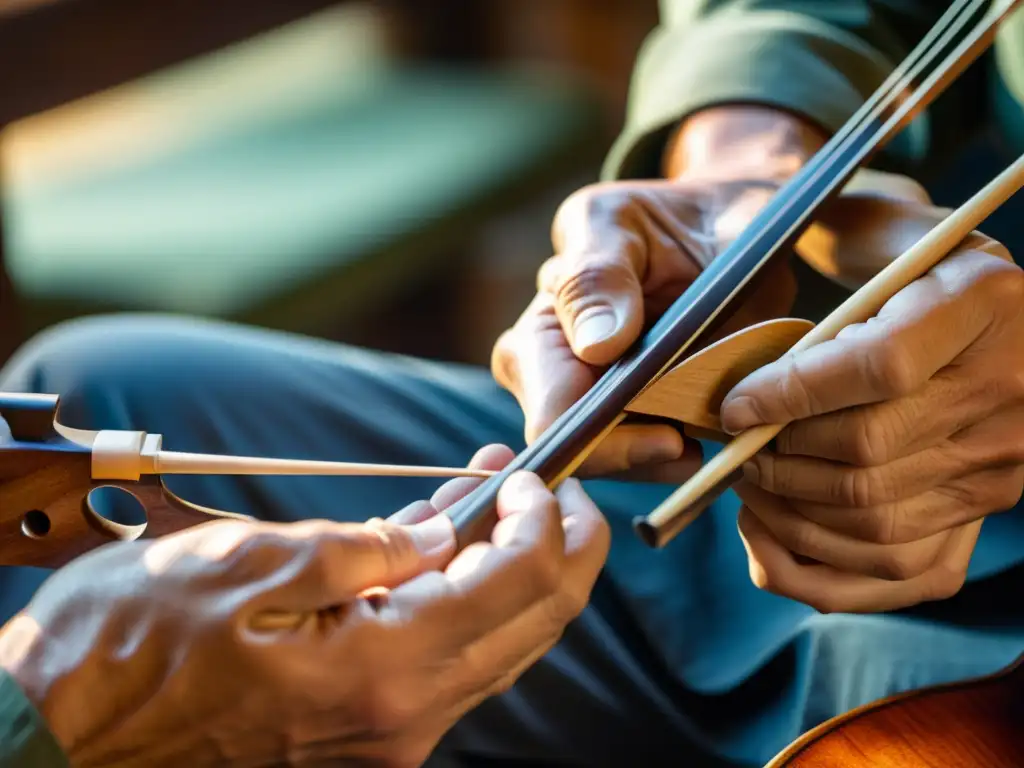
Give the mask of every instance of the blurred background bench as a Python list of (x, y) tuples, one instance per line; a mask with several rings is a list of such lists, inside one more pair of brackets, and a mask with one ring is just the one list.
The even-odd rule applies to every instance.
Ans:
[(1, 302), (4, 356), (29, 334), (61, 320), (96, 312), (142, 310), (217, 317), (432, 357), (485, 363), (495, 335), (516, 317), (532, 292), (534, 270), (550, 254), (549, 226), (562, 197), (593, 179), (620, 121), (636, 47), (656, 21), (656, 0), (392, 0), (381, 2), (294, 0), (151, 0), (16, 0), (0, 7), (0, 73), (0, 136), (0, 261), (5, 281)]

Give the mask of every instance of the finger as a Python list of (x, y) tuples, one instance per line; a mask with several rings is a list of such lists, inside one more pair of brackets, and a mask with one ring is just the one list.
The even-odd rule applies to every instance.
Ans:
[[(599, 377), (600, 371), (578, 360), (570, 348), (554, 314), (550, 297), (542, 293), (533, 302), (511, 331), (503, 335), (495, 347), (492, 357), (492, 368), (498, 381), (515, 396), (524, 414), (526, 440), (530, 444), (591, 388)], [(615, 429), (588, 458), (580, 472), (594, 476), (605, 475), (638, 464), (678, 460), (682, 450), (682, 440), (675, 429), (666, 425), (629, 425)]]
[(901, 457), (880, 466), (856, 466), (798, 455), (785, 455), (765, 450), (754, 456), (744, 467), (744, 476), (750, 482), (772, 493), (790, 499), (846, 507), (862, 508), (890, 504), (920, 495), (940, 486), (950, 486), (956, 479), (993, 469), (1014, 469), (1024, 464), (1024, 446), (1018, 436), (1024, 428), (1024, 408), (1005, 409), (921, 451)]
[[(676, 463), (682, 459), (686, 450), (686, 441), (678, 430), (668, 424), (624, 424), (613, 429), (576, 472), (578, 476), (586, 478), (614, 476), (641, 467), (655, 468), (667, 462)], [(687, 468), (692, 463), (687, 456)]]
[(920, 576), (902, 581), (892, 581), (845, 573), (827, 565), (798, 563), (792, 554), (776, 541), (767, 527), (748, 509), (742, 508), (738, 520), (739, 531), (748, 554), (751, 579), (761, 589), (799, 601), (825, 613), (834, 612), (860, 613), (892, 611), (929, 601), (945, 599), (957, 593), (963, 584), (968, 564), (981, 527), (981, 521), (957, 529), (948, 538), (934, 566)]
[(563, 592), (568, 592), (570, 599), (570, 611), (580, 612), (589, 600), (590, 592), (607, 559), (610, 547), (611, 537), (609, 525), (594, 502), (589, 497), (582, 486), (576, 479), (566, 479), (557, 490), (557, 495), (564, 533), (564, 560)]
[(601, 372), (579, 360), (570, 348), (555, 313), (552, 297), (542, 292), (537, 295), (512, 329), (501, 336), (492, 353), (492, 370), (498, 382), (515, 396), (524, 414), (526, 441), (532, 442), (596, 383)]
[(610, 535), (607, 523), (576, 480), (567, 480), (559, 488), (557, 495), (564, 513), (562, 522), (565, 539), (565, 556), (561, 586), (553, 595), (533, 605), (525, 612), (515, 616), (464, 649), (460, 665), (452, 673), (450, 681), (457, 698), (478, 695), (478, 700), (505, 690), (558, 642), (568, 624), (582, 613), (589, 601), (593, 588), (606, 560), (610, 545)]
[(901, 544), (929, 537), (941, 531), (956, 528), (982, 517), (1012, 509), (1020, 500), (1024, 478), (1024, 468), (997, 468), (958, 478), (914, 497), (891, 503), (861, 508), (854, 508), (800, 501), (790, 501), (792, 509), (818, 525), (848, 537), (881, 544)]
[(554, 298), (553, 308), (573, 352), (579, 359), (593, 365), (608, 365), (622, 355), (639, 336), (642, 330), (644, 298), (640, 279), (646, 269), (648, 255), (643, 236), (645, 228), (641, 209), (629, 193), (617, 186), (599, 190), (588, 188), (568, 198), (556, 214), (553, 230), (555, 246), (559, 253), (543, 265), (538, 277), (538, 288)]
[(965, 253), (962, 258), (952, 257), (892, 297), (871, 321), (849, 326), (834, 339), (797, 353), (789, 354), (743, 379), (724, 399), (721, 414), (724, 429), (732, 434), (760, 424), (783, 424), (840, 409), (905, 396), (918, 390), (937, 371), (949, 363), (986, 330), (992, 318), (992, 308), (965, 295), (979, 257), (1002, 264), (1002, 260), (986, 254)]
[(438, 652), (452, 652), (488, 633), (536, 603), (554, 594), (560, 585), (565, 554), (565, 536), (557, 498), (534, 474), (517, 471), (499, 489), (497, 501), (498, 521), (492, 532), (491, 542), (473, 543), (458, 553), (445, 570), (445, 579), (422, 580), (393, 590), (388, 601), (390, 610), (401, 616), (411, 616), (422, 627), (434, 627), (434, 636), (424, 641), (442, 645)]
[[(387, 518), (388, 522), (398, 525), (412, 525), (422, 522), (449, 507), (472, 491), (484, 481), (480, 478), (457, 478), (447, 482), (438, 489), (429, 501), (415, 501)], [(514, 452), (506, 446), (495, 444), (482, 447), (473, 457), (467, 466), (471, 469), (501, 471), (514, 457)]]
[(974, 468), (976, 461), (955, 444), (947, 442), (881, 466), (855, 466), (808, 457), (782, 455), (766, 450), (757, 454), (743, 466), (744, 480), (768, 492), (785, 498), (851, 508), (873, 507), (915, 497), (965, 474)]
[(887, 580), (905, 580), (921, 574), (931, 567), (949, 534), (949, 530), (943, 530), (927, 538), (902, 544), (880, 544), (856, 539), (825, 527), (803, 516), (780, 498), (748, 484), (740, 483), (734, 488), (748, 510), (770, 531), (774, 540), (791, 552), (848, 573), (855, 573)]
[[(437, 511), (443, 511), (462, 499), (484, 482), (484, 478), (456, 478), (446, 483), (434, 493), (430, 502)], [(483, 447), (474, 455), (468, 466), (472, 469), (500, 471), (506, 467), (515, 457), (514, 451), (506, 446), (494, 444)]]
[[(439, 652), (453, 652), (478, 641), (515, 621), (523, 629), (514, 636), (534, 638), (521, 643), (534, 643), (560, 621), (582, 610), (607, 556), (611, 536), (606, 521), (575, 480), (566, 480), (557, 491), (561, 506), (549, 507), (553, 497), (535, 476), (519, 473), (523, 487), (517, 488), (506, 483), (512, 493), (498, 503), (502, 517), (495, 529), (495, 545), (471, 545), (448, 570), (446, 582), (403, 586), (392, 592), (389, 602), (395, 612), (414, 616), (425, 642), (434, 644)], [(508, 528), (504, 534), (498, 529), (515, 521), (533, 522), (534, 530), (527, 538), (535, 542), (515, 550), (512, 538), (522, 533)], [(533, 620), (522, 618), (536, 607)], [(543, 516), (546, 520), (538, 527), (536, 518)], [(509, 647), (519, 647), (510, 640)]]
[(811, 417), (790, 424), (776, 437), (776, 449), (779, 454), (801, 455), (861, 466), (878, 466), (917, 452), (939, 443), (982, 419), (987, 418), (1003, 404), (1001, 399), (991, 398), (985, 377), (958, 370), (952, 374), (939, 373), (914, 394), (888, 401), (860, 406)]
[(596, 478), (634, 482), (680, 485), (686, 482), (699, 470), (703, 463), (703, 449), (698, 441), (683, 437), (684, 446), (682, 458), (662, 463), (636, 464), (630, 469), (618, 471), (611, 469), (595, 472), (592, 464), (585, 462), (576, 473), (576, 477), (583, 479)]
[(397, 525), (408, 526), (423, 522), (429, 518), (438, 514), (439, 510), (432, 505), (430, 501), (419, 500), (408, 505), (387, 518), (387, 522)]
[(271, 552), (276, 561), (266, 577), (264, 595), (253, 604), (256, 610), (316, 611), (343, 603), (372, 588), (391, 588), (423, 572), (443, 567), (455, 552), (456, 542), (454, 528), (446, 515), (436, 515), (418, 524), (404, 527), (376, 519), (361, 525), (314, 521), (282, 525), (276, 529), (273, 540), (251, 546), (237, 566), (248, 571), (265, 569)]

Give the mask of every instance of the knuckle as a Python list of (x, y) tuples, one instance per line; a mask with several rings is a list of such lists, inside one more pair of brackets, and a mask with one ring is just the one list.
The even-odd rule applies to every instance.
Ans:
[(1004, 512), (1013, 508), (1019, 503), (1024, 492), (1024, 485), (1015, 472), (1014, 477), (1000, 482), (994, 483), (992, 487), (992, 497), (989, 505), (991, 509), (987, 512), (994, 513)]
[(1014, 361), (1009, 365), (1003, 375), (999, 377), (998, 385), (999, 391), (994, 393), (997, 397), (1001, 397), (1013, 404), (1019, 404), (1024, 403), (1024, 365), (1016, 356)]
[(780, 397), (787, 414), (796, 417), (816, 413), (816, 399), (796, 358), (792, 357), (788, 365), (786, 373), (780, 380)]
[(863, 413), (852, 414), (848, 421), (850, 456), (852, 463), (862, 467), (878, 466), (889, 462), (892, 458), (894, 439), (894, 430), (891, 423), (886, 419)]
[(951, 598), (957, 595), (963, 587), (966, 581), (966, 571), (940, 562), (931, 572), (931, 578), (928, 582), (928, 591), (925, 599), (932, 600), (943, 600)]
[(756, 557), (751, 557), (749, 563), (749, 573), (751, 581), (756, 588), (763, 591), (775, 594), (780, 594), (778, 587), (778, 583), (772, 570)]
[(558, 594), (562, 585), (562, 569), (560, 559), (555, 557), (548, 551), (541, 549), (534, 549), (523, 557), (521, 567), (521, 578), (526, 582), (527, 590), (539, 600), (549, 598)]
[(1014, 439), (1003, 447), (1000, 453), (1001, 464), (1007, 464), (1017, 467), (1024, 464), (1024, 442)]
[(376, 680), (362, 694), (358, 709), (364, 731), (377, 738), (391, 739), (406, 729), (414, 720), (413, 706), (409, 703), (411, 698), (398, 686), (387, 680)]
[[(416, 544), (410, 535), (393, 524), (377, 519), (369, 528), (373, 535), (355, 537), (354, 540), (364, 543), (368, 550), (379, 558), (383, 573), (392, 574), (399, 572), (404, 563), (416, 559)], [(318, 557), (325, 569), (331, 569), (331, 564), (321, 548)]]
[(518, 680), (518, 676), (512, 672), (501, 677), (492, 685), (488, 691), (488, 696), (501, 696), (510, 692), (514, 687)]
[(834, 495), (840, 505), (849, 507), (862, 508), (874, 506), (885, 500), (884, 485), (881, 474), (872, 467), (864, 468), (841, 469), (837, 476)]
[(614, 253), (603, 254), (595, 253), (586, 253), (575, 257), (572, 264), (559, 278), (554, 287), (554, 294), (558, 303), (578, 314), (603, 301), (603, 294), (609, 287), (636, 284), (639, 288), (638, 279), (630, 263)]
[(787, 596), (785, 585), (779, 573), (769, 564), (760, 559), (755, 552), (751, 552), (748, 561), (749, 578), (754, 586), (761, 591), (780, 596)]
[(554, 218), (555, 233), (563, 233), (567, 227), (572, 226), (572, 221), (619, 220), (624, 209), (633, 205), (632, 196), (623, 190), (621, 186), (602, 184), (590, 184), (577, 190), (564, 199), (556, 211)]
[(590, 601), (591, 591), (589, 587), (583, 588), (575, 585), (562, 589), (559, 595), (557, 607), (557, 613), (559, 624), (563, 624), (580, 616), (586, 608)]
[(814, 557), (818, 554), (820, 538), (816, 525), (806, 520), (798, 519), (793, 521), (785, 542), (794, 553), (808, 557)]
[(882, 579), (893, 581), (904, 581), (918, 576), (927, 569), (928, 562), (908, 551), (903, 547), (897, 546), (889, 546), (875, 562), (875, 575)]
[(907, 537), (906, 527), (902, 521), (902, 517), (898, 510), (884, 505), (865, 508), (865, 512), (863, 526), (868, 542), (883, 545), (895, 545), (903, 543)]
[(884, 345), (874, 346), (864, 355), (864, 374), (873, 390), (884, 397), (891, 398), (903, 397), (916, 391), (922, 383), (913, 362), (914, 358), (906, 348), (904, 343), (895, 338), (889, 338)]
[(501, 333), (492, 350), (490, 365), (492, 374), (500, 386), (507, 390), (511, 391), (518, 386), (518, 367), (513, 338), (515, 332), (510, 329)]
[(1017, 312), (1024, 301), (1024, 271), (1017, 265), (1001, 261), (994, 261), (989, 269), (983, 270), (976, 283), (978, 290), (984, 294), (986, 299), (991, 302), (995, 309)]

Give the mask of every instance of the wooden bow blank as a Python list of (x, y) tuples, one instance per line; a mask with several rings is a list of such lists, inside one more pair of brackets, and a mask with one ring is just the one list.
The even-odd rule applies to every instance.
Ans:
[[(160, 476), (172, 474), (235, 475), (369, 475), (436, 477), (487, 477), (493, 473), (483, 470), (291, 460), (169, 452), (161, 450), (162, 436), (138, 431), (90, 431), (67, 427), (59, 422), (59, 399), (56, 395), (0, 394), (0, 414), (11, 430), (10, 440), (0, 443), (0, 564), (57, 567), (96, 547), (115, 541), (160, 536), (216, 519), (247, 519), (245, 515), (204, 507), (181, 498), (166, 488)], [(105, 487), (114, 487), (135, 497), (146, 514), (145, 522), (129, 525), (113, 522), (95, 510), (92, 492)]]

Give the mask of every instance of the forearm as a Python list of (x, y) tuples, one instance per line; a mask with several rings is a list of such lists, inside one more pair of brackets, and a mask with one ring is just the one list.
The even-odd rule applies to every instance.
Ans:
[[(839, 0), (811, 3), (790, 0), (664, 0), (662, 22), (644, 44), (635, 69), (624, 127), (604, 166), (604, 178), (651, 178), (661, 175), (667, 145), (679, 125), (706, 111), (746, 104), (793, 115), (827, 135), (839, 129), (893, 70), (944, 10), (943, 4), (925, 0)], [(929, 138), (940, 126), (928, 130), (920, 123), (882, 153), (902, 165), (925, 162), (929, 151)]]

